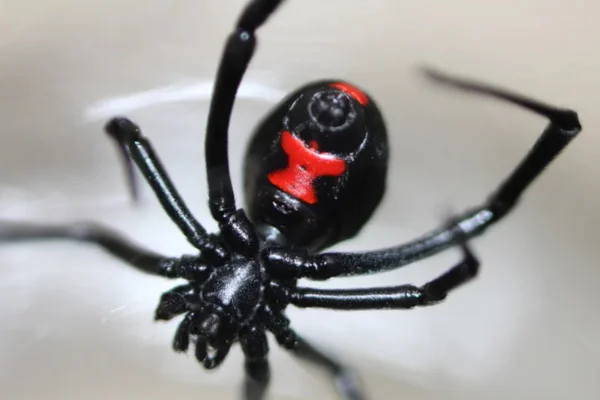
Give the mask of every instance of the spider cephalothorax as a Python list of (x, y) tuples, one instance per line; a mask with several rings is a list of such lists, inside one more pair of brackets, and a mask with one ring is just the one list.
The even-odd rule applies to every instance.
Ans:
[(212, 268), (197, 257), (185, 257), (178, 260), (171, 260), (163, 265), (164, 270), (179, 269), (174, 275), (184, 277), (190, 280), (188, 284), (175, 287), (162, 295), (155, 314), (156, 320), (169, 320), (183, 313), (184, 317), (176, 332), (173, 344), (175, 351), (187, 351), (190, 343), (190, 337), (195, 341), (195, 356), (208, 370), (217, 366), (225, 359), (233, 342), (244, 334), (244, 328), (262, 324), (261, 315), (265, 307), (264, 292), (264, 280), (260, 265), (257, 261), (240, 257), (229, 261), (224, 265)]
[(289, 321), (283, 313), (288, 302), (278, 294), (285, 288), (295, 287), (295, 279), (274, 280), (265, 270), (265, 266), (260, 259), (235, 255), (223, 265), (211, 266), (199, 257), (187, 256), (177, 259), (166, 259), (160, 265), (162, 275), (187, 279), (190, 283), (175, 287), (162, 295), (155, 313), (155, 320), (169, 320), (184, 313), (183, 319), (176, 332), (173, 344), (175, 350), (181, 352), (187, 351), (191, 341), (195, 342), (195, 356), (208, 370), (217, 367), (226, 357), (232, 344), (237, 341), (256, 340), (257, 335), (261, 337), (261, 346), (267, 346), (264, 330), (270, 330), (280, 343), (288, 348), (294, 348), (297, 344), (295, 335), (289, 327)]
[[(186, 351), (193, 340), (196, 357), (208, 370), (222, 363), (234, 342), (239, 342), (245, 355), (246, 382), (243, 397), (248, 400), (262, 400), (269, 381), (267, 331), (297, 356), (325, 368), (334, 375), (340, 395), (346, 400), (366, 399), (350, 370), (308, 343), (293, 331), (284, 313), (287, 305), (347, 310), (372, 309), (406, 309), (437, 304), (453, 290), (475, 277), (479, 264), (465, 243), (508, 214), (526, 189), (581, 130), (575, 111), (558, 109), (503, 90), (429, 71), (428, 76), (439, 83), (500, 99), (545, 116), (551, 123), (521, 163), (484, 203), (452, 218), (450, 222), (408, 243), (380, 250), (354, 253), (319, 252), (357, 234), (376, 209), (385, 191), (388, 157), (388, 139), (382, 116), (372, 97), (351, 84), (338, 80), (322, 80), (303, 86), (286, 98), (261, 122), (252, 137), (245, 161), (244, 188), (248, 207), (237, 209), (229, 172), (228, 153), (228, 128), (235, 97), (256, 45), (255, 31), (283, 1), (279, 0), (253, 0), (246, 7), (227, 41), (218, 71), (208, 119), (205, 148), (210, 210), (219, 226), (220, 234), (208, 234), (187, 208), (148, 141), (134, 123), (125, 118), (113, 118), (105, 129), (143, 174), (165, 210), (199, 254), (172, 258), (163, 256), (132, 243), (109, 228), (94, 224), (52, 225), (3, 223), (0, 227), (1, 240), (20, 240), (66, 238), (94, 242), (140, 271), (170, 278), (182, 278), (190, 282), (162, 294), (155, 318), (164, 321), (182, 315), (172, 347), (177, 351)], [(337, 290), (296, 286), (300, 278), (318, 280), (387, 271), (419, 260), (454, 246), (460, 248), (463, 259), (439, 277), (424, 284)]]

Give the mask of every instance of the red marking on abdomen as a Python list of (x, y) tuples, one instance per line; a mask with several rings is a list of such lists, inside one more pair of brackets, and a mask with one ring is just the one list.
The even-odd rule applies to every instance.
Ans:
[(366, 106), (368, 103), (368, 96), (363, 92), (359, 89), (347, 83), (343, 82), (339, 82), (335, 83), (332, 83), (330, 86), (346, 93), (352, 97), (357, 101), (363, 106)]
[(314, 186), (314, 180), (319, 177), (324, 176), (339, 176), (346, 170), (346, 163), (344, 159), (338, 158), (330, 154), (320, 153), (314, 148), (308, 148), (304, 142), (290, 133), (289, 131), (283, 131), (281, 138), (282, 148), (288, 156), (288, 166), (284, 169), (273, 172), (268, 175), (269, 181), (283, 191), (309, 204), (314, 204), (318, 202)]

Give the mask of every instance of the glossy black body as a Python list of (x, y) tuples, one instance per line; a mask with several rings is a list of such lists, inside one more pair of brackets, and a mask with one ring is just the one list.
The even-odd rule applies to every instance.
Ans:
[[(244, 190), (249, 216), (255, 223), (269, 225), (278, 229), (292, 246), (319, 251), (356, 235), (378, 206), (385, 192), (389, 154), (387, 132), (382, 115), (373, 99), (369, 96), (369, 103), (363, 106), (350, 96), (330, 87), (340, 80), (322, 80), (305, 85), (293, 92), (270, 112), (259, 124), (250, 140), (244, 163)], [(282, 150), (281, 133), (287, 129), (306, 143), (317, 141), (322, 152), (334, 155), (346, 161), (346, 169), (341, 176), (323, 176), (315, 179), (314, 186), (319, 201), (315, 204), (308, 204), (282, 191), (268, 180), (269, 173), (287, 167), (289, 156)], [(334, 132), (328, 132), (313, 123), (309, 114), (310, 100), (322, 92), (335, 91), (352, 103), (356, 117), (344, 128)]]
[[(547, 118), (550, 122), (527, 156), (487, 200), (412, 241), (389, 248), (364, 252), (321, 252), (326, 248), (356, 235), (374, 212), (385, 192), (387, 180), (388, 140), (382, 115), (373, 99), (360, 89), (339, 80), (321, 80), (297, 89), (262, 120), (250, 141), (245, 164), (244, 188), (248, 207), (238, 210), (230, 178), (228, 156), (228, 129), (236, 93), (256, 47), (255, 32), (283, 1), (279, 0), (250, 0), (226, 42), (217, 76), (206, 129), (205, 156), (211, 214), (218, 223), (220, 232), (211, 235), (196, 220), (175, 188), (148, 139), (143, 136), (139, 127), (126, 118), (114, 118), (105, 127), (126, 157), (132, 193), (137, 196), (133, 163), (137, 166), (164, 209), (196, 251), (191, 255), (168, 257), (138, 245), (106, 226), (86, 223), (57, 225), (0, 222), (0, 241), (68, 239), (94, 243), (141, 272), (188, 282), (162, 294), (154, 318), (165, 321), (183, 315), (173, 339), (173, 350), (183, 353), (193, 346), (196, 359), (209, 370), (223, 363), (232, 345), (239, 343), (245, 355), (246, 380), (242, 394), (245, 400), (263, 400), (270, 378), (267, 332), (271, 332), (279, 344), (291, 350), (293, 354), (328, 371), (336, 381), (338, 391), (345, 400), (367, 399), (350, 370), (303, 339), (292, 329), (284, 311), (289, 306), (350, 310), (369, 309), (407, 309), (438, 304), (452, 291), (476, 277), (480, 265), (466, 244), (509, 213), (529, 186), (581, 130), (576, 112), (556, 108), (497, 88), (428, 71), (428, 77), (441, 84), (512, 103)], [(300, 278), (316, 280), (381, 272), (404, 266), (452, 247), (459, 248), (463, 259), (438, 277), (424, 284), (352, 289), (317, 289), (297, 286)]]

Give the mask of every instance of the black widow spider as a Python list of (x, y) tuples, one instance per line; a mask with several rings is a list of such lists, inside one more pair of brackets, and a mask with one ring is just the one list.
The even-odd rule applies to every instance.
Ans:
[[(411, 242), (386, 249), (359, 253), (321, 253), (324, 249), (356, 235), (376, 209), (385, 191), (388, 151), (386, 128), (378, 107), (369, 95), (345, 81), (321, 80), (299, 88), (277, 106), (257, 128), (246, 155), (244, 188), (249, 207), (237, 210), (228, 165), (228, 128), (236, 93), (256, 47), (255, 32), (283, 1), (279, 0), (250, 0), (226, 43), (218, 72), (208, 118), (205, 147), (210, 209), (221, 233), (209, 235), (184, 204), (151, 146), (134, 123), (125, 118), (115, 118), (107, 124), (106, 131), (121, 147), (127, 157), (135, 162), (169, 216), (199, 253), (171, 259), (135, 245), (109, 228), (94, 224), (52, 225), (5, 223), (0, 230), (3, 240), (72, 239), (94, 243), (142, 272), (190, 281), (163, 294), (155, 313), (156, 320), (168, 320), (184, 314), (174, 337), (173, 347), (178, 353), (187, 351), (191, 341), (195, 341), (195, 357), (207, 370), (220, 366), (234, 342), (239, 342), (245, 355), (246, 378), (244, 399), (263, 399), (270, 377), (266, 331), (271, 331), (280, 345), (292, 350), (294, 354), (330, 371), (341, 395), (345, 400), (366, 398), (349, 369), (311, 345), (292, 330), (284, 312), (288, 305), (347, 310), (382, 309), (406, 309), (437, 304), (450, 292), (475, 277), (479, 264), (465, 243), (508, 214), (528, 186), (581, 130), (575, 111), (559, 109), (492, 87), (450, 77), (429, 70), (428, 76), (439, 83), (501, 99), (547, 117), (551, 121), (529, 154), (487, 201), (453, 219), (450, 223)], [(463, 260), (437, 278), (421, 286), (405, 285), (377, 288), (329, 290), (296, 286), (299, 278), (318, 280), (388, 271), (440, 252), (453, 246), (462, 248)], [(130, 186), (136, 188), (130, 164)]]

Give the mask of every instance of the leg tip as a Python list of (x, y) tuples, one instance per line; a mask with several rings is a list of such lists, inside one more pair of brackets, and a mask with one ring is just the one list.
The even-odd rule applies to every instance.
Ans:
[(464, 266), (463, 270), (466, 277), (470, 279), (474, 278), (478, 274), (480, 263), (477, 257), (475, 256), (469, 243), (470, 237), (461, 226), (460, 223), (461, 219), (456, 217), (457, 214), (447, 211), (445, 219), (447, 228), (455, 233), (454, 234), (457, 240), (457, 244), (463, 254)]
[(107, 134), (119, 142), (135, 140), (141, 137), (141, 133), (139, 127), (129, 119), (124, 117), (115, 117), (106, 124), (104, 129)]
[(444, 73), (439, 70), (429, 66), (421, 66), (417, 68), (418, 73), (426, 79), (433, 82), (438, 83), (450, 85), (456, 84), (457, 80)]
[(578, 114), (574, 110), (566, 109), (561, 109), (552, 116), (551, 117), (551, 122), (559, 126), (564, 132), (573, 136), (577, 135), (582, 129), (582, 126), (579, 120)]
[(364, 391), (362, 382), (359, 376), (353, 371), (344, 367), (334, 378), (334, 383), (338, 392), (342, 394), (346, 397), (350, 399), (365, 399)]

